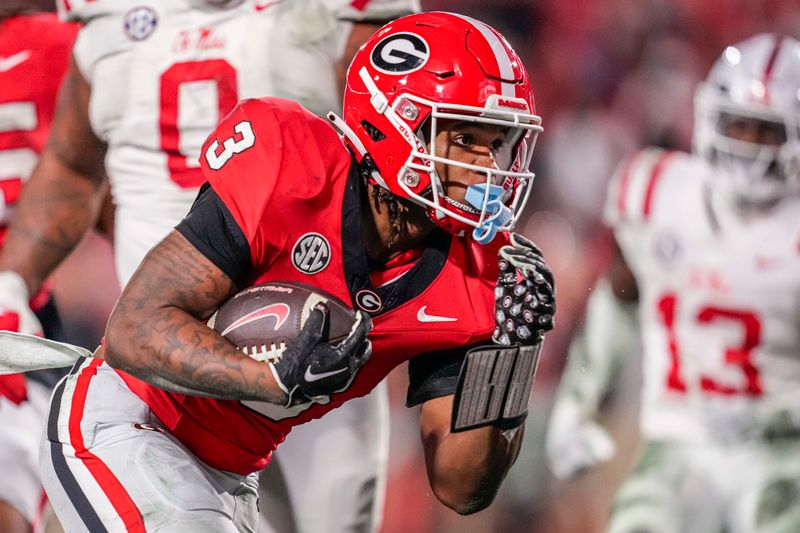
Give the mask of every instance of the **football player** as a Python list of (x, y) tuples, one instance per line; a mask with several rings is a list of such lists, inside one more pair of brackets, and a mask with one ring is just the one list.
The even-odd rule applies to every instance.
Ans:
[[(408, 404), (421, 405), (420, 426), (432, 490), (445, 505), (466, 515), (490, 504), (519, 450), (528, 397), (544, 333), (551, 328), (555, 306), (552, 276), (535, 244), (509, 232), (527, 200), (534, 176), (528, 170), (535, 138), (541, 130), (527, 74), (515, 52), (498, 32), (476, 20), (444, 12), (406, 16), (383, 27), (358, 51), (348, 71), (343, 118), (330, 117), (342, 133), (295, 102), (273, 97), (245, 100), (224, 118), (202, 147), (200, 162), (204, 184), (187, 218), (149, 252), (128, 283), (106, 328), (105, 360), (80, 361), (56, 389), (42, 449), (43, 477), (55, 510), (69, 531), (94, 530), (167, 531), (253, 531), (256, 522), (256, 473), (293, 427), (326, 414), (349, 400), (368, 394), (394, 367), (411, 358)], [(299, 337), (268, 363), (252, 360), (203, 323), (235, 290), (268, 280), (295, 281), (321, 287), (359, 310), (349, 337), (334, 346), (324, 340), (328, 311), (323, 304), (312, 311)]]
[[(286, 2), (221, 0), (71, 0), (58, 3), (62, 17), (84, 24), (77, 40), (50, 146), (41, 165), (31, 179), (31, 188), (10, 231), (8, 247), (0, 257), (0, 270), (21, 275), (15, 306), (24, 308), (27, 294), (36, 293), (45, 278), (78, 243), (96, 217), (86, 206), (97, 205), (107, 172), (116, 209), (114, 249), (117, 275), (124, 286), (145, 254), (186, 215), (204, 178), (198, 164), (202, 141), (241, 98), (272, 95), (294, 98), (318, 115), (339, 107), (344, 68), (363, 41), (385, 21), (419, 9), (416, 0), (377, 0), (353, 3), (339, 0)], [(380, 522), (388, 447), (388, 411), (383, 387), (370, 397), (354, 402), (319, 424), (311, 424), (298, 431), (277, 461), (288, 486), (274, 488), (291, 499), (297, 532), (360, 530), (373, 531)]]
[[(27, 2), (4, 2), (0, 9), (0, 248), (5, 240), (7, 230), (6, 224), (23, 187), (43, 148), (54, 112), (57, 90), (66, 70), (69, 51), (77, 29), (73, 25), (61, 24), (55, 15), (34, 12), (54, 7), (51, 2)], [(47, 411), (49, 394), (58, 379), (64, 375), (64, 371), (42, 371), (0, 377), (0, 472), (0, 531), (12, 533), (31, 531), (41, 524), (41, 512), (46, 501), (40, 479), (37, 458), (38, 441)], [(0, 273), (0, 329), (11, 330), (57, 338), (61, 337), (61, 325), (47, 285), (29, 299), (17, 276), (10, 272)], [(17, 298), (24, 303), (19, 310), (15, 304)]]
[(625, 161), (610, 185), (606, 214), (621, 251), (606, 282), (593, 295), (584, 336), (576, 343), (554, 413), (547, 441), (555, 474), (568, 477), (613, 455), (614, 444), (592, 419), (604, 389), (622, 358), (636, 350), (639, 330), (644, 354), (640, 428), (644, 442), (636, 468), (617, 494), (610, 532), (646, 532), (800, 531), (800, 395), (800, 336), (798, 306), (800, 280), (800, 41), (779, 35), (762, 34), (725, 49), (696, 93), (695, 154), (646, 149)]

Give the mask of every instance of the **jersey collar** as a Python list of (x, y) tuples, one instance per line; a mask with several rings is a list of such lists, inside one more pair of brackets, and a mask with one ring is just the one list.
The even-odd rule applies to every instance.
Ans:
[(348, 288), (354, 309), (362, 309), (374, 317), (387, 313), (417, 297), (429, 287), (442, 271), (446, 263), (452, 240), (451, 236), (438, 229), (434, 230), (426, 242), (421, 256), (413, 267), (405, 274), (394, 281), (379, 287), (374, 287), (370, 279), (369, 262), (363, 241), (361, 222), (362, 206), (362, 197), (366, 192), (357, 164), (353, 158), (349, 171), (342, 209), (342, 243), (343, 267)]

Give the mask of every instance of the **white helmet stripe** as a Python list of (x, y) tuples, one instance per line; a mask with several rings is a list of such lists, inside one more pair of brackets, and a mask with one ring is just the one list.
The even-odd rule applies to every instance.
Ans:
[[(494, 54), (499, 70), (500, 74), (503, 79), (513, 79), (514, 76), (511, 59), (508, 54), (507, 49), (493, 31), (485, 24), (479, 21), (469, 17), (454, 13), (450, 13), (463, 19), (472, 24), (484, 37), (490, 46)], [(511, 83), (502, 82), (501, 87), (502, 95), (508, 97), (514, 98), (516, 95), (515, 85)]]

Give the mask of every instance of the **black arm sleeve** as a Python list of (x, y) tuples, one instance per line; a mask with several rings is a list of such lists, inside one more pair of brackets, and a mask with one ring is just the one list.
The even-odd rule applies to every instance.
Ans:
[(406, 407), (413, 407), (435, 398), (455, 394), (459, 375), (463, 361), (468, 351), (478, 345), (484, 345), (492, 341), (488, 340), (477, 344), (446, 350), (425, 353), (411, 359), (408, 364), (409, 382), (406, 403)]
[(205, 183), (201, 188), (189, 214), (176, 226), (176, 230), (231, 279), (237, 287), (242, 288), (248, 279), (252, 269), (251, 251), (246, 236), (226, 206), (209, 184)]

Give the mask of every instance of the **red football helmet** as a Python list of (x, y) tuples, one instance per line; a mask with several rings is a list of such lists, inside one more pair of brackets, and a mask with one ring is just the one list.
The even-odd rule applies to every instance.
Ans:
[[(347, 143), (361, 162), (369, 164), (373, 181), (400, 197), (408, 198), (428, 209), (429, 215), (439, 226), (453, 234), (474, 227), (476, 235), (482, 231), (507, 231), (512, 228), (528, 198), (534, 175), (528, 169), (537, 135), (542, 131), (540, 117), (536, 116), (533, 96), (526, 71), (517, 55), (502, 35), (486, 24), (462, 15), (440, 12), (426, 12), (401, 18), (386, 25), (373, 35), (356, 54), (349, 68), (344, 98), (344, 122), (333, 114), (330, 118), (343, 132)], [(512, 162), (507, 169), (491, 169), (437, 156), (434, 144), (439, 120), (452, 120), (495, 125), (508, 128), (507, 141), (512, 144)], [(436, 162), (457, 166), (486, 174), (486, 185), (472, 186), (470, 206), (446, 197), (434, 167)]]

